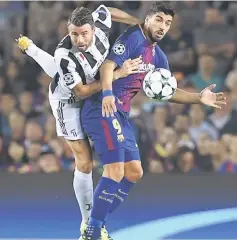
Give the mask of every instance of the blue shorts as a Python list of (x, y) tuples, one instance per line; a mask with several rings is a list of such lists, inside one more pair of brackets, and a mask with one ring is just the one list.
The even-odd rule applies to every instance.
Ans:
[(113, 117), (102, 117), (102, 107), (100, 102), (92, 102), (94, 103), (89, 105), (87, 101), (82, 108), (81, 115), (81, 119), (84, 130), (88, 136), (93, 142), (96, 152), (100, 158), (103, 165), (111, 163), (122, 162), (128, 162), (134, 160), (140, 160), (140, 156), (138, 146), (133, 132), (133, 128), (130, 122), (129, 118), (128, 113), (123, 112), (118, 110)]

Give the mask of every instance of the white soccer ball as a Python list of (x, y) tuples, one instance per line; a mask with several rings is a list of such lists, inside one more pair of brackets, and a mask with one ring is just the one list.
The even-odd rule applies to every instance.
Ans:
[(177, 88), (177, 81), (176, 79), (169, 70), (161, 68), (159, 68), (152, 71), (148, 72), (144, 79), (143, 84), (143, 89), (148, 98), (159, 101), (168, 101), (174, 95)]

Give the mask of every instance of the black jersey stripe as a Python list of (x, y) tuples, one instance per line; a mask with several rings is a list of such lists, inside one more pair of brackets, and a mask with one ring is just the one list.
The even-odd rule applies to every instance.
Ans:
[(99, 52), (103, 55), (106, 51), (106, 49), (104, 45), (100, 40), (97, 35), (96, 38), (95, 44)]
[(84, 71), (81, 65), (73, 53), (69, 52), (68, 55), (68, 56), (76, 65), (76, 70), (77, 72), (80, 76), (82, 80), (83, 85), (84, 85), (88, 84), (86, 82), (86, 76)]

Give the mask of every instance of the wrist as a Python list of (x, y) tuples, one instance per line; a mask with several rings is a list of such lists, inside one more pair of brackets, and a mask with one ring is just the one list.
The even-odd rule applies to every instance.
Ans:
[(114, 96), (113, 93), (113, 91), (111, 90), (103, 90), (103, 97)]
[(203, 90), (199, 93), (198, 94), (198, 102), (201, 103), (202, 103), (201, 98), (202, 98)]

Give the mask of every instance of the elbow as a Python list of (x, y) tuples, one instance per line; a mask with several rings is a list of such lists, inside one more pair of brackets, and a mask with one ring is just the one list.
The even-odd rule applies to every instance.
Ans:
[(74, 94), (78, 97), (83, 98), (87, 97), (87, 93), (84, 88), (82, 84), (81, 86), (77, 86), (75, 87), (73, 93), (74, 91)]
[(100, 72), (108, 71), (112, 70), (110, 71), (114, 71), (114, 70), (116, 67), (117, 66), (113, 61), (106, 59), (102, 64), (100, 68)]
[(115, 15), (114, 12), (115, 8), (109, 7), (107, 7), (107, 8), (111, 15), (112, 20), (114, 20), (116, 16), (113, 15)]

